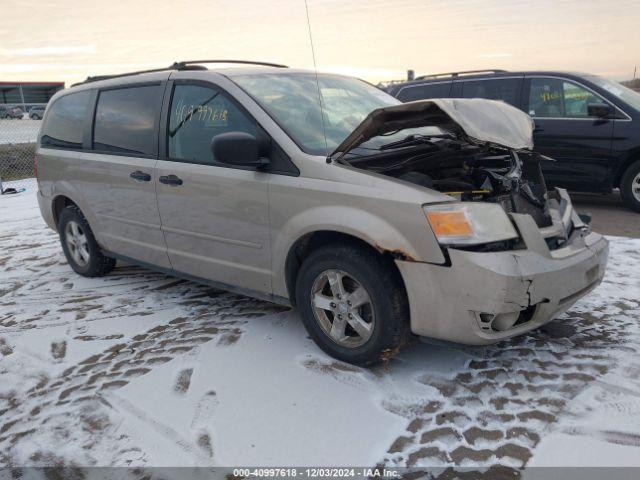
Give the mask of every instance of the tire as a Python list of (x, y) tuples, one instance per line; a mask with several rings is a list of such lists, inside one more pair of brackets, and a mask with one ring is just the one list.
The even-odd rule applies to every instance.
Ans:
[[(336, 245), (324, 247), (311, 253), (303, 262), (296, 280), (296, 304), (307, 332), (323, 351), (333, 357), (346, 362), (359, 365), (372, 365), (392, 356), (406, 343), (410, 335), (408, 301), (400, 275), (386, 259), (376, 253), (354, 245)], [(370, 301), (357, 306), (365, 298), (358, 286), (363, 288)]]
[(104, 256), (86, 219), (78, 207), (74, 206), (68, 206), (63, 209), (58, 222), (58, 230), (63, 251), (70, 266), (77, 273), (86, 277), (99, 277), (108, 274), (115, 266), (117, 260)]
[(620, 190), (621, 196), (626, 206), (640, 213), (640, 161), (637, 161), (628, 167), (623, 174), (620, 183)]

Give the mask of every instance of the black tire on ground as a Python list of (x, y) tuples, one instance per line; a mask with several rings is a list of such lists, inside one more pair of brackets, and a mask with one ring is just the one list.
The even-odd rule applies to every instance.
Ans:
[[(296, 280), (296, 305), (306, 329), (310, 336), (324, 352), (342, 361), (359, 365), (373, 365), (395, 354), (410, 338), (408, 302), (402, 279), (389, 260), (374, 252), (355, 245), (334, 244), (326, 246), (311, 253), (303, 262)], [(369, 315), (373, 312), (372, 331), (369, 338), (362, 345), (344, 346), (336, 342), (321, 326), (315, 314), (312, 300), (314, 284), (318, 278), (323, 278), (323, 272), (338, 270), (347, 274), (349, 283), (353, 279), (365, 289), (371, 301), (365, 313)], [(358, 335), (348, 321), (347, 332)], [(332, 317), (332, 327), (336, 317), (330, 311), (326, 317)], [(333, 289), (326, 294), (333, 295)]]
[(640, 161), (637, 161), (628, 166), (623, 174), (620, 183), (620, 190), (621, 196), (626, 206), (640, 213)]
[[(66, 206), (60, 215), (58, 226), (58, 230), (63, 251), (70, 265), (75, 272), (86, 277), (97, 277), (107, 275), (115, 266), (116, 260), (108, 257), (103, 254), (86, 219), (79, 208), (75, 206)], [(73, 242), (77, 238), (83, 238), (82, 244), (80, 242)], [(82, 246), (81, 253), (73, 253), (79, 249), (81, 244)]]

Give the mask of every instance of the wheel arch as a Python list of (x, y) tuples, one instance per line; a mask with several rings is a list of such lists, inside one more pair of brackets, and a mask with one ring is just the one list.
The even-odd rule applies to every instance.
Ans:
[(348, 244), (370, 251), (381, 257), (392, 271), (398, 276), (399, 281), (406, 294), (406, 289), (401, 274), (394, 261), (397, 258), (405, 259), (401, 252), (386, 250), (377, 245), (373, 245), (357, 236), (347, 233), (335, 230), (316, 230), (305, 234), (298, 238), (292, 245), (287, 254), (285, 262), (284, 271), (287, 294), (292, 305), (296, 306), (296, 284), (299, 271), (305, 259), (313, 252), (319, 249), (332, 244), (339, 244), (343, 245)]
[(56, 229), (58, 228), (59, 219), (62, 212), (65, 207), (70, 206), (74, 206), (80, 208), (77, 203), (65, 194), (59, 194), (53, 198), (52, 203), (52, 213), (53, 219), (55, 223)]
[(613, 187), (618, 188), (620, 187), (620, 183), (625, 172), (631, 165), (637, 162), (640, 162), (640, 147), (633, 149), (624, 161), (620, 165), (617, 170), (614, 178)]
[(56, 225), (56, 230), (58, 227), (58, 223), (60, 219), (60, 215), (64, 209), (71, 206), (76, 207), (82, 211), (76, 202), (65, 194), (61, 194), (55, 196), (51, 202), (51, 212), (53, 216), (53, 220)]

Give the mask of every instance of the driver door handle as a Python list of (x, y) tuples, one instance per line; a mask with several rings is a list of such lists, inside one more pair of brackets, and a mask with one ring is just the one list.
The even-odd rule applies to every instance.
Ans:
[(174, 186), (178, 186), (183, 184), (183, 180), (175, 175), (169, 175), (167, 176), (160, 176), (159, 181), (164, 184)]
[(151, 180), (151, 175), (138, 170), (133, 172), (130, 175), (130, 177), (137, 181), (142, 181), (147, 182)]

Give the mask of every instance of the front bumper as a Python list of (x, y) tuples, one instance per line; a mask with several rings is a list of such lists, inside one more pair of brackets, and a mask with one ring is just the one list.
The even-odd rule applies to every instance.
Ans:
[(531, 217), (523, 215), (512, 215), (527, 246), (524, 250), (493, 252), (475, 252), (449, 248), (450, 266), (396, 260), (407, 290), (411, 316), (411, 329), (415, 334), (467, 344), (488, 344), (518, 335), (541, 326), (566, 311), (580, 298), (599, 285), (604, 275), (608, 254), (608, 242), (601, 235), (582, 229), (577, 231), (566, 245), (551, 252)]

